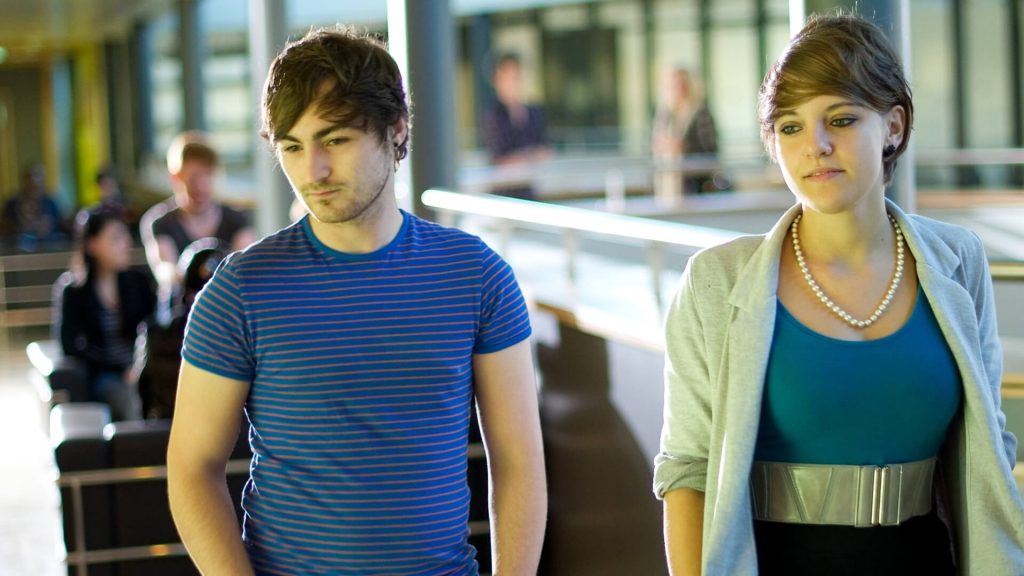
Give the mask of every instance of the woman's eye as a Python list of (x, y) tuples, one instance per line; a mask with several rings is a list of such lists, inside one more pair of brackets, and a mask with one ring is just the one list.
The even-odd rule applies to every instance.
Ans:
[(853, 124), (857, 119), (854, 117), (840, 117), (842, 118), (837, 118), (832, 121), (832, 125), (838, 127), (845, 127)]
[(778, 129), (779, 133), (786, 135), (790, 135), (795, 133), (800, 129), (797, 125), (787, 124), (782, 126)]

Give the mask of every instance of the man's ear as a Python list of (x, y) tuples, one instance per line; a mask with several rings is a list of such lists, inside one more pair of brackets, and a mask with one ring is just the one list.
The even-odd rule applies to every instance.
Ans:
[(390, 144), (393, 148), (397, 148), (407, 141), (408, 137), (408, 123), (404, 118), (400, 118), (388, 130), (390, 140)]

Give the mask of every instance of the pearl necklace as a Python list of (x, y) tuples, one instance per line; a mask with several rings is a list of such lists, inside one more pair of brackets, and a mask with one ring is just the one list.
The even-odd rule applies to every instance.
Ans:
[(902, 278), (904, 266), (904, 244), (902, 230), (891, 213), (887, 215), (894, 228), (896, 236), (896, 250), (897, 254), (896, 265), (892, 280), (883, 300), (871, 315), (865, 320), (857, 320), (831, 300), (822, 290), (811, 274), (805, 261), (800, 245), (798, 233), (798, 225), (802, 217), (802, 213), (797, 215), (791, 226), (791, 236), (796, 260), (805, 280), (818, 299), (830, 310), (840, 318), (855, 328), (863, 329), (875, 323), (887, 309), (897, 290)]

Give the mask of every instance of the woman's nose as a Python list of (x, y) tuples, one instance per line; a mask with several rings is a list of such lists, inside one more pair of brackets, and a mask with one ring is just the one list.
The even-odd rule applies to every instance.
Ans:
[(808, 130), (809, 138), (806, 144), (806, 154), (810, 157), (828, 156), (832, 153), (833, 149), (831, 141), (831, 137), (827, 129), (823, 126), (818, 126)]

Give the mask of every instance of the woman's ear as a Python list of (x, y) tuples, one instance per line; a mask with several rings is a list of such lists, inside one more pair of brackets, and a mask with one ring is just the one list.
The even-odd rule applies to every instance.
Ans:
[(905, 139), (906, 119), (906, 113), (904, 108), (900, 105), (896, 105), (887, 112), (884, 117), (885, 125), (887, 130), (886, 141), (886, 146), (892, 145), (898, 149)]

